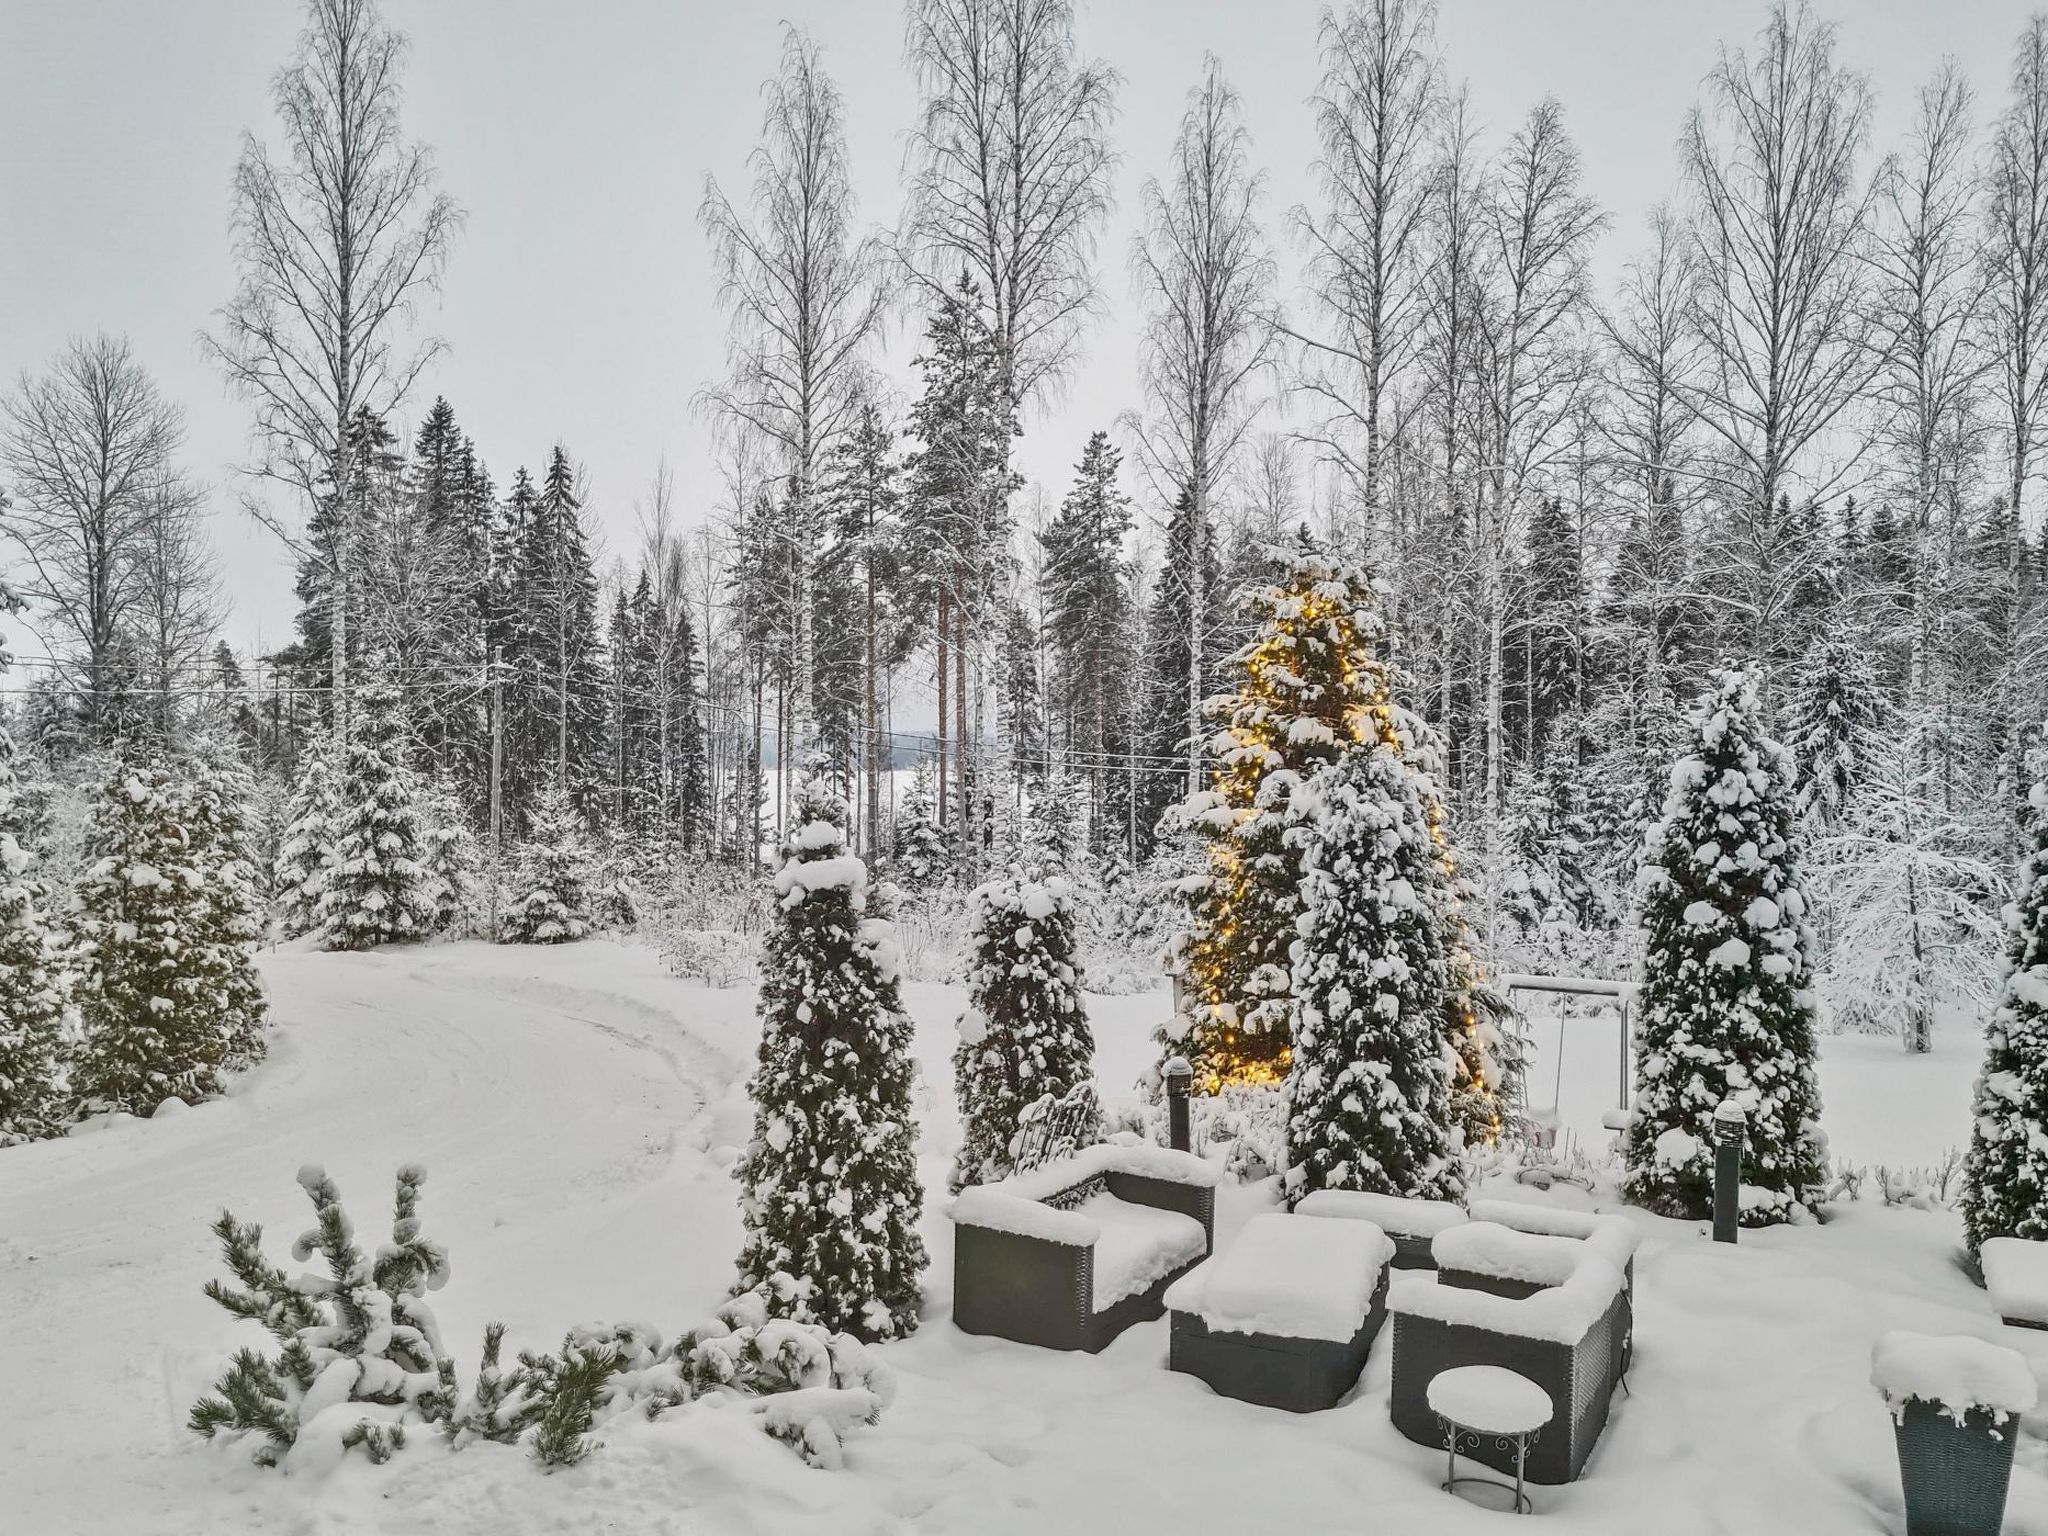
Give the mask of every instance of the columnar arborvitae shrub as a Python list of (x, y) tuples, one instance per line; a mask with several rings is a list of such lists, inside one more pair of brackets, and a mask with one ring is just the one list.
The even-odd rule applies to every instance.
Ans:
[(958, 1023), (960, 1042), (954, 1054), (956, 1090), (964, 1137), (951, 1178), (952, 1188), (999, 1178), (1010, 1170), (1011, 1143), (1025, 1107), (1045, 1094), (1060, 1096), (1090, 1076), (1094, 1046), (1075, 958), (1076, 898), (1069, 880), (1058, 874), (1035, 879), (1014, 870), (984, 884), (972, 892), (972, 956), (968, 1005)]
[(1452, 1137), (1443, 1027), (1449, 984), (1439, 903), (1431, 897), (1442, 872), (1417, 780), (1392, 739), (1357, 743), (1313, 778), (1296, 797), (1303, 812), (1303, 914), (1291, 957), (1294, 1039), (1286, 1090), (1290, 1197), (1325, 1187), (1427, 1198), (1455, 1197), (1463, 1186)]
[(418, 1196), (425, 1174), (413, 1165), (398, 1170), (391, 1239), (367, 1257), (357, 1245), (334, 1183), (319, 1167), (302, 1167), (298, 1179), (315, 1208), (316, 1224), (293, 1244), (293, 1257), (302, 1263), (318, 1252), (328, 1274), (289, 1276), (263, 1258), (261, 1228), (224, 1212), (212, 1227), (236, 1283), (208, 1282), (206, 1294), (235, 1316), (262, 1324), (282, 1346), (274, 1358), (246, 1348), (236, 1355), (211, 1396), (194, 1405), (188, 1425), (207, 1439), (223, 1432), (260, 1435), (253, 1459), (273, 1466), (289, 1452), (326, 1459), (360, 1444), (373, 1461), (382, 1461), (404, 1443), (404, 1422), (446, 1420), (454, 1410), (454, 1373), (424, 1295), (446, 1283), (446, 1253), (419, 1233)]
[(759, 1290), (771, 1315), (822, 1324), (869, 1340), (900, 1336), (914, 1329), (925, 1250), (916, 1228), (921, 1198), (913, 1151), (911, 1024), (898, 994), (898, 948), (889, 922), (871, 910), (866, 866), (846, 850), (846, 805), (823, 784), (812, 780), (799, 792), (796, 823), (776, 877), (781, 919), (766, 942), (759, 1006), (762, 1043), (749, 1089), (755, 1111), (753, 1139), (735, 1171), (742, 1182), (745, 1236), (736, 1291)]
[(1230, 662), (1235, 688), (1204, 706), (1218, 730), (1210, 743), (1211, 787), (1189, 797), (1176, 813), (1206, 841), (1207, 871), (1186, 883), (1192, 927), (1170, 959), (1188, 985), (1169, 1042), (1194, 1063), (1198, 1084), (1211, 1089), (1231, 1081), (1278, 1082), (1288, 1070), (1290, 947), (1302, 906), (1295, 791), (1311, 774), (1359, 738), (1371, 713), (1389, 709), (1387, 677), (1374, 652), (1384, 633), (1367, 572), (1318, 548), (1304, 533), (1275, 555), (1273, 580), (1244, 596), (1256, 632)]
[(43, 892), (32, 876), (33, 856), (22, 844), (23, 823), (18, 811), (11, 738), (0, 729), (0, 1146), (52, 1134), (60, 1127), (59, 1076), (68, 982), (56, 936), (44, 915)]
[(296, 937), (312, 932), (318, 927), (321, 896), (333, 858), (333, 846), (338, 808), (333, 778), (321, 744), (308, 742), (286, 815), (286, 828), (274, 870), (277, 923), (285, 937)]
[(1987, 1052), (1975, 1093), (1973, 1125), (1961, 1205), (1969, 1244), (1973, 1253), (1986, 1238), (2006, 1236), (2048, 1240), (2048, 758), (2036, 759), (2044, 773), (2029, 790), (2029, 850), (2021, 866), (2014, 902), (2009, 911), (2011, 969), (1987, 1033)]
[(592, 913), (591, 881), (594, 857), (566, 795), (556, 785), (541, 796), (532, 815), (528, 840), (520, 847), (513, 874), (511, 898), (501, 921), (501, 942), (548, 945), (579, 940), (590, 932)]
[(433, 882), (426, 868), (426, 834), (412, 773), (405, 759), (401, 694), (394, 688), (378, 685), (364, 688), (356, 698), (331, 840), (333, 861), (322, 887), (317, 908), (322, 943), (331, 950), (364, 950), (384, 943), (418, 941), (435, 931), (437, 914)]
[(1807, 1204), (1826, 1170), (1817, 1125), (1819, 1113), (1809, 935), (1794, 836), (1795, 771), (1790, 754), (1763, 732), (1752, 682), (1744, 672), (1721, 672), (1693, 720), (1695, 746), (1673, 767), (1663, 818), (1648, 839), (1642, 921), (1644, 949), (1634, 1118), (1628, 1133), (1626, 1191), (1631, 1199), (1666, 1214), (1698, 1219), (1712, 1210), (1712, 1114), (1722, 1099), (1733, 1098), (1747, 1113), (1748, 1137), (1742, 1170), (1746, 1222), (1783, 1221)]
[(186, 824), (196, 864), (204, 878), (202, 928), (207, 937), (200, 960), (215, 979), (224, 1035), (223, 1067), (237, 1071), (264, 1057), (267, 1005), (253, 955), (264, 934), (256, 893), (247, 815), (252, 793), (250, 776), (233, 741), (211, 737), (201, 739), (174, 771), (184, 776), (179, 795), (188, 810)]
[(72, 928), (83, 1042), (73, 1076), (74, 1095), (85, 1105), (147, 1114), (168, 1097), (194, 1103), (218, 1091), (222, 1072), (243, 1037), (242, 1000), (224, 994), (222, 984), (229, 965), (216, 946), (235, 941), (212, 930), (214, 911), (203, 849), (194, 841), (192, 804), (160, 759), (124, 749), (95, 799), (86, 839), (86, 867), (76, 886)]

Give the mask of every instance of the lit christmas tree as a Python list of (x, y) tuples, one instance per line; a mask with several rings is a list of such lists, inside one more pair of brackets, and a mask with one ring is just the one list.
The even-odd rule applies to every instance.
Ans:
[(2035, 754), (2036, 777), (2028, 797), (2030, 849), (2022, 863), (2015, 898), (2009, 913), (2011, 969), (1988, 1030), (1986, 1059), (1976, 1087), (1971, 1142), (1965, 1165), (1962, 1210), (1968, 1242), (1973, 1254), (1986, 1238), (2006, 1236), (2048, 1240), (2048, 744)]
[(755, 1108), (754, 1135), (736, 1170), (744, 1189), (742, 1212), (746, 1231), (736, 1292), (757, 1292), (772, 1315), (842, 1330), (868, 1341), (901, 1336), (914, 1330), (925, 1249), (916, 1229), (921, 1197), (914, 1156), (912, 1027), (897, 990), (898, 950), (890, 923), (870, 911), (870, 889), (864, 863), (846, 849), (846, 804), (819, 780), (804, 784), (776, 882), (782, 918), (767, 941), (760, 994), (761, 1044), (749, 1091)]
[(1169, 1042), (1193, 1062), (1197, 1083), (1210, 1092), (1226, 1083), (1279, 1083), (1288, 1067), (1290, 950), (1302, 904), (1295, 793), (1305, 780), (1365, 734), (1370, 717), (1391, 715), (1388, 679), (1374, 652), (1384, 633), (1367, 573), (1321, 550), (1303, 531), (1275, 556), (1272, 582), (1246, 594), (1255, 633), (1230, 663), (1239, 680), (1235, 692), (1208, 701), (1204, 710), (1219, 728), (1210, 743), (1211, 787), (1188, 797), (1175, 813), (1207, 843), (1207, 872), (1187, 882), (1191, 927), (1169, 960), (1186, 984)]
[(1698, 1219), (1711, 1212), (1714, 1109), (1730, 1097), (1746, 1111), (1748, 1135), (1742, 1170), (1746, 1222), (1782, 1221), (1807, 1204), (1825, 1171), (1817, 1124), (1820, 1104), (1815, 1074), (1815, 1004), (1811, 989), (1811, 942), (1794, 838), (1795, 769), (1790, 753), (1763, 733), (1753, 683), (1743, 671), (1721, 672), (1693, 720), (1694, 746), (1673, 768), (1662, 820), (1649, 836), (1642, 924), (1645, 941), (1634, 1117), (1628, 1133), (1626, 1191), (1630, 1199), (1669, 1216)]
[(1061, 1096), (1090, 1076), (1094, 1046), (1075, 958), (1077, 903), (1071, 882), (1057, 874), (1038, 879), (1013, 871), (983, 884), (972, 893), (973, 957), (968, 979), (969, 1002), (958, 1023), (960, 1043), (953, 1056), (958, 1100), (964, 1137), (952, 1178), (953, 1189), (999, 1178), (1010, 1170), (1010, 1146), (1025, 1107), (1046, 1094)]

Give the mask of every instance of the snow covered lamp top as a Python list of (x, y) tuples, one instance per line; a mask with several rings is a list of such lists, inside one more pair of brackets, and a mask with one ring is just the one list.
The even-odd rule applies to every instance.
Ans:
[(1722, 1100), (1715, 1109), (1712, 1116), (1715, 1139), (1720, 1145), (1731, 1145), (1738, 1143), (1743, 1137), (1746, 1127), (1746, 1113), (1741, 1104), (1731, 1097)]
[(1162, 1068), (1165, 1090), (1169, 1095), (1184, 1096), (1190, 1093), (1193, 1075), (1192, 1063), (1185, 1056), (1176, 1054), (1165, 1061)]
[(2037, 1400), (2037, 1384), (2027, 1361), (2014, 1350), (1970, 1336), (1933, 1336), (1904, 1331), (1890, 1331), (1881, 1336), (1873, 1350), (1871, 1379), (1897, 1418), (1911, 1400), (1931, 1404), (1960, 1424), (1974, 1409), (2002, 1417), (2030, 1412)]

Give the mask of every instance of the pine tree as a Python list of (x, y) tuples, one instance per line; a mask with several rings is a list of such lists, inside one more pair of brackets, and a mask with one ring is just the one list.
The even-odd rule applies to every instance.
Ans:
[(333, 830), (333, 863), (322, 888), (318, 911), (323, 944), (331, 950), (361, 950), (392, 942), (416, 942), (435, 932), (437, 915), (434, 885), (426, 867), (426, 838), (404, 740), (399, 690), (380, 683), (359, 691), (351, 722), (345, 768)]
[(205, 938), (193, 958), (211, 976), (224, 1039), (222, 1063), (226, 1070), (241, 1070), (264, 1057), (267, 1004), (253, 956), (265, 933), (256, 890), (248, 816), (253, 797), (252, 781), (238, 744), (231, 736), (200, 734), (177, 767), (184, 779), (179, 791), (195, 866), (202, 879), (199, 927)]
[(1011, 1170), (1010, 1147), (1024, 1108), (1047, 1093), (1058, 1098), (1089, 1077), (1094, 1049), (1076, 958), (1077, 902), (1071, 883), (1058, 874), (1039, 877), (1014, 869), (979, 886), (971, 895), (973, 956), (968, 975), (968, 1005), (958, 1021), (960, 1043), (954, 1054), (956, 1092), (964, 1135), (950, 1182), (954, 1189), (999, 1178)]
[(920, 758), (898, 815), (889, 873), (892, 881), (906, 893), (915, 895), (943, 888), (952, 880), (953, 860), (937, 821), (932, 760)]
[(898, 993), (898, 951), (890, 923), (872, 912), (865, 865), (846, 850), (847, 808), (825, 785), (805, 783), (776, 882), (781, 920), (767, 942), (760, 996), (761, 1045), (749, 1089), (755, 1112), (753, 1139), (735, 1171), (743, 1184), (744, 1243), (736, 1292), (759, 1291), (770, 1312), (874, 1340), (901, 1336), (914, 1330), (925, 1249), (916, 1229), (922, 1195), (915, 1166), (910, 1022)]
[(465, 935), (476, 927), (475, 911), (485, 879), (481, 852), (452, 781), (445, 776), (434, 780), (421, 801), (423, 840), (420, 858), (433, 898), (433, 932)]
[(1353, 1189), (1423, 1198), (1455, 1198), (1463, 1182), (1455, 1157), (1442, 1036), (1450, 982), (1438, 905), (1430, 893), (1443, 877), (1417, 777), (1402, 757), (1400, 742), (1375, 732), (1316, 773), (1298, 796), (1303, 818), (1302, 916), (1292, 954), (1293, 1044), (1286, 1088), (1291, 1196), (1323, 1188)]
[(321, 899), (334, 859), (334, 844), (340, 808), (322, 742), (312, 739), (305, 746), (299, 774), (286, 814), (286, 829), (274, 870), (279, 927), (286, 937), (297, 937), (317, 930)]
[(147, 1114), (169, 1097), (195, 1103), (215, 1093), (245, 1029), (240, 1000), (224, 994), (223, 938), (209, 929), (212, 902), (201, 851), (190, 834), (191, 809), (177, 789), (179, 777), (159, 759), (133, 747), (122, 750), (94, 802), (86, 847), (88, 866), (76, 889), (72, 939), (78, 967), (77, 991), (84, 1041), (72, 1079), (80, 1103)]
[(2029, 845), (2008, 917), (2011, 968), (1987, 1032), (1987, 1052), (1975, 1092), (1972, 1139), (1965, 1163), (1961, 1209), (1972, 1254), (1990, 1237), (2048, 1238), (2048, 753), (2036, 754), (2037, 774), (2028, 796)]
[(1824, 1173), (1815, 1135), (1819, 1113), (1809, 933), (1794, 830), (1795, 770), (1789, 752), (1763, 733), (1753, 681), (1744, 671), (1722, 671), (1693, 719), (1695, 746), (1672, 770), (1663, 819), (1649, 839), (1642, 927), (1645, 939), (1634, 1117), (1628, 1133), (1626, 1190), (1632, 1200), (1671, 1216), (1703, 1218), (1712, 1206), (1712, 1115), (1723, 1098), (1743, 1106), (1749, 1126), (1741, 1182), (1755, 1190), (1745, 1220), (1782, 1221), (1807, 1204)]
[(1259, 626), (1233, 660), (1235, 691), (1209, 702), (1208, 713), (1219, 729), (1210, 744), (1211, 787), (1188, 797), (1178, 812), (1208, 844), (1208, 871), (1189, 885), (1191, 929), (1171, 959), (1189, 984), (1184, 1013), (1174, 1022), (1174, 1043), (1194, 1064), (1197, 1081), (1209, 1089), (1228, 1081), (1278, 1083), (1287, 1073), (1290, 950), (1302, 905), (1295, 791), (1313, 772), (1359, 738), (1371, 713), (1390, 709), (1386, 676), (1374, 653), (1384, 631), (1366, 573), (1315, 546), (1304, 530), (1277, 558), (1274, 581), (1247, 594)]
[[(1237, 633), (1241, 616), (1224, 597), (1229, 590), (1219, 563), (1214, 534), (1204, 519), (1198, 524), (1192, 496), (1179, 496), (1168, 521), (1161, 567), (1144, 627), (1145, 642), (1140, 687), (1132, 692), (1138, 750), (1149, 762), (1138, 780), (1132, 818), (1136, 833), (1135, 858), (1144, 859), (1154, 846), (1161, 816), (1187, 789), (1191, 697), (1206, 701), (1225, 675), (1235, 650), (1251, 636)], [(1203, 675), (1192, 680), (1191, 611), (1197, 586), (1204, 597)], [(1245, 557), (1247, 585), (1257, 589), (1270, 580), (1269, 548)]]
[(27, 829), (19, 811), (12, 738), (0, 728), (0, 1147), (56, 1133), (60, 1126), (59, 1079), (68, 1005), (67, 982), (59, 944), (43, 912), (44, 892), (32, 874), (34, 857), (20, 840)]
[(592, 916), (591, 898), (592, 854), (565, 793), (556, 785), (541, 795), (531, 815), (529, 838), (520, 846), (511, 901), (501, 922), (501, 943), (550, 944), (580, 940), (589, 933)]
[(1798, 813), (1815, 835), (1831, 834), (1843, 826), (1859, 790), (1869, 778), (1875, 736), (1884, 726), (1885, 706), (1874, 669), (1859, 648), (1846, 637), (1831, 634), (1809, 649), (1792, 683), (1787, 743), (1796, 757), (1798, 775), (1796, 799)]

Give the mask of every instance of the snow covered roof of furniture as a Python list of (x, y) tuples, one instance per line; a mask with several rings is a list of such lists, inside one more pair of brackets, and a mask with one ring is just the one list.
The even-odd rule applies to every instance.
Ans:
[(1444, 1370), (1431, 1379), (1426, 1390), (1430, 1409), (1456, 1425), (1486, 1434), (1515, 1435), (1533, 1432), (1549, 1422), (1556, 1410), (1548, 1393), (1534, 1381), (1502, 1366), (1470, 1365)]
[(1519, 1337), (1574, 1346), (1598, 1323), (1624, 1284), (1623, 1272), (1597, 1253), (1583, 1249), (1568, 1279), (1525, 1298), (1513, 1299), (1472, 1288), (1438, 1283), (1438, 1275), (1425, 1271), (1396, 1271), (1390, 1283), (1389, 1309), (1393, 1312)]
[(1987, 1239), (1981, 1246), (1980, 1256), (1986, 1287), (2000, 1316), (2008, 1320), (2048, 1324), (2048, 1243), (2020, 1238), (2003, 1237)]
[(1164, 1296), (1168, 1308), (1198, 1315), (1212, 1331), (1349, 1342), (1370, 1312), (1382, 1271), (1395, 1246), (1375, 1224), (1359, 1221), (1326, 1221), (1269, 1211), (1251, 1218), (1228, 1250), (1212, 1258), (1174, 1284)]
[(1971, 1336), (1934, 1336), (1895, 1330), (1882, 1335), (1873, 1350), (1871, 1380), (1895, 1410), (1911, 1399), (1935, 1404), (1959, 1420), (1972, 1408), (1987, 1409), (1995, 1413), (2026, 1413), (2035, 1406), (2038, 1386), (2028, 1362), (2014, 1350)]
[(1094, 1247), (1091, 1306), (1100, 1313), (1128, 1296), (1144, 1291), (1171, 1272), (1202, 1256), (1207, 1247), (1207, 1235), (1200, 1221), (1184, 1213), (1123, 1200), (1103, 1193), (1087, 1199), (1074, 1214), (1097, 1225), (1099, 1235)]
[(1308, 1193), (1295, 1208), (1299, 1214), (1323, 1217), (1342, 1217), (1374, 1223), (1387, 1233), (1410, 1237), (1429, 1237), (1469, 1219), (1461, 1206), (1445, 1201), (1412, 1199), (1377, 1193), (1327, 1189)]

